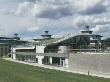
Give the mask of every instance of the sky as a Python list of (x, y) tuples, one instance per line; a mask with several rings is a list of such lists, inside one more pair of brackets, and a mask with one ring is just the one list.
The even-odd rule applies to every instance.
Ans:
[(55, 36), (59, 37), (72, 32), (72, 33), (76, 33), (78, 32), (86, 26), (84, 25), (89, 25), (91, 30), (93, 30), (95, 34), (99, 34), (105, 37), (110, 37), (110, 0), (0, 0), (0, 36), (13, 36), (14, 33), (18, 33), (20, 37), (25, 40), (28, 40), (39, 37), (42, 33), (43, 35), (43, 31), (48, 30), (53, 36), (54, 38)]

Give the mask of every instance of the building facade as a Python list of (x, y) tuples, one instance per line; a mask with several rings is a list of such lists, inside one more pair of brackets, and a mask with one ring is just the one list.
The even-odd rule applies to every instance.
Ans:
[(11, 53), (11, 49), (19, 45), (24, 45), (28, 42), (26, 41), (19, 40), (21, 39), (19, 38), (17, 32), (14, 37), (0, 37), (0, 57), (9, 56)]
[(0, 43), (0, 57), (6, 56), (9, 55), (10, 51), (11, 53), (11, 48), (10, 44), (2, 43)]
[[(69, 54), (69, 53), (74, 52), (76, 53), (81, 52), (90, 52), (91, 49), (92, 52), (97, 51), (95, 50), (102, 48), (100, 47), (101, 43), (101, 38), (102, 36), (91, 33), (94, 32), (90, 30), (89, 27), (90, 26), (86, 26), (83, 31), (82, 29), (80, 34), (79, 32), (79, 34), (67, 37), (59, 38), (55, 39), (57, 38), (52, 38), (50, 34), (48, 34), (48, 31), (45, 31), (43, 35), (40, 35), (43, 37), (40, 39), (32, 39), (35, 40), (31, 42), (31, 48), (30, 46), (26, 47), (17, 47), (13, 49), (12, 58), (15, 59), (21, 60), (23, 61), (34, 62), (40, 64), (48, 64), (61, 66), (66, 67), (68, 68)], [(98, 44), (100, 45), (97, 45)]]
[(91, 49), (101, 49), (102, 43), (101, 37), (103, 36), (97, 34), (93, 34), (93, 32), (94, 31), (90, 30), (89, 26), (85, 26), (84, 30), (81, 30), (81, 35), (84, 35), (89, 37), (90, 38), (90, 42), (89, 47)]

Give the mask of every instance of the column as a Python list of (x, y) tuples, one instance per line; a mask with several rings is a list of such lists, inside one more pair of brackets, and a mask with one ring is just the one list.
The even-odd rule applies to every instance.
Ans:
[(17, 49), (13, 48), (12, 59), (16, 60), (16, 50)]
[(60, 65), (63, 66), (62, 64), (62, 60), (60, 56)]
[(38, 64), (42, 65), (42, 58), (43, 60), (44, 56), (38, 56), (35, 58), (38, 58)]
[(68, 68), (69, 60), (68, 58), (65, 58), (65, 68)]
[(52, 64), (52, 57), (48, 58), (50, 59), (50, 64)]

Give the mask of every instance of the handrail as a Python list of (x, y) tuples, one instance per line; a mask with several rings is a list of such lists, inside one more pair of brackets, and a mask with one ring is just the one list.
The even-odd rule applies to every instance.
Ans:
[(80, 33), (71, 33), (67, 34), (66, 36), (64, 36), (60, 39), (52, 43), (58, 43), (62, 41), (66, 40), (70, 38), (78, 35)]

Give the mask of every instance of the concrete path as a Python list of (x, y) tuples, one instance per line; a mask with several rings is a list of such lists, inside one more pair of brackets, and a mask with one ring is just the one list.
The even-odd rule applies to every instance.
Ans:
[[(68, 69), (63, 67), (59, 67), (48, 65), (40, 65), (36, 63), (31, 63), (23, 61), (15, 60), (14, 60), (10, 58), (3, 58), (3, 59), (15, 62), (29, 65), (41, 67), (51, 69), (63, 71), (68, 72), (81, 74), (88, 75), (88, 73), (80, 72), (76, 71), (72, 71)], [(110, 76), (104, 75), (90, 74), (92, 76), (102, 77), (105, 78), (110, 78)]]

